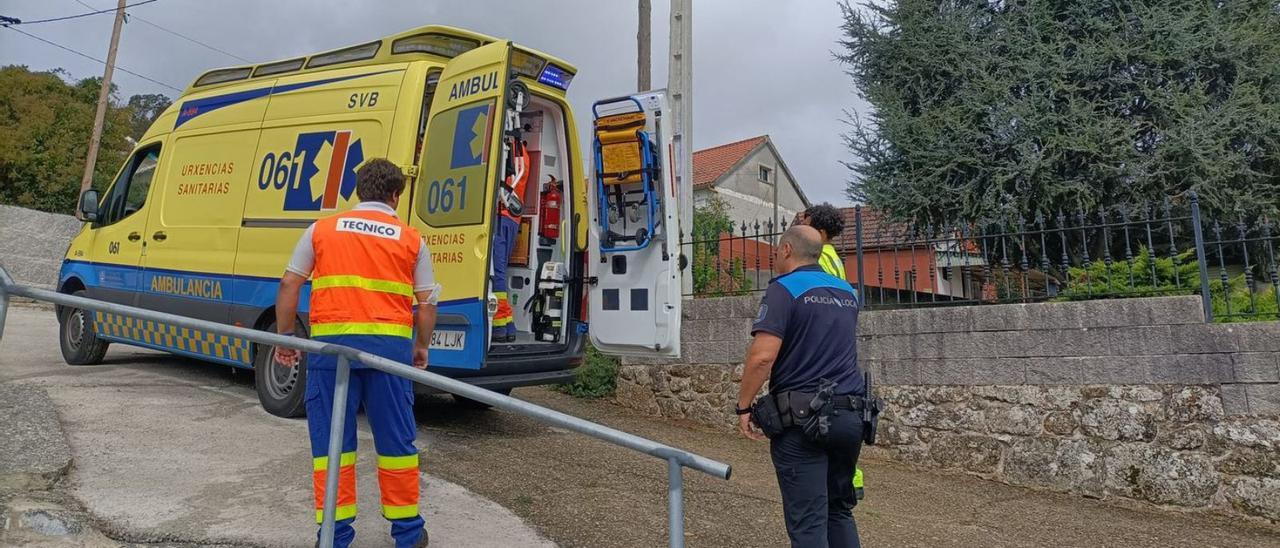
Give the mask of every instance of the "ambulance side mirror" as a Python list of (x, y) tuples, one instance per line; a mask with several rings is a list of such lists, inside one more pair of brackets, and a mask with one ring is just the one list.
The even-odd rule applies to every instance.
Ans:
[(84, 192), (81, 196), (79, 206), (79, 211), (83, 220), (89, 222), (96, 222), (98, 219), (98, 209), (99, 197), (97, 191), (91, 189)]

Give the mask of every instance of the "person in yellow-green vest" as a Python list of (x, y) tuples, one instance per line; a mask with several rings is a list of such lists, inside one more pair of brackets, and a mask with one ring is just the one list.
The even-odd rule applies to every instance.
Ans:
[[(833, 238), (843, 233), (844, 225), (843, 216), (839, 210), (830, 204), (825, 202), (811, 207), (797, 214), (794, 224), (807, 225), (815, 229), (820, 233), (823, 243), (818, 263), (825, 272), (842, 280), (848, 281), (843, 261), (832, 244)], [(863, 472), (859, 467), (855, 472), (853, 479), (856, 497), (859, 501), (864, 498), (864, 489)]]

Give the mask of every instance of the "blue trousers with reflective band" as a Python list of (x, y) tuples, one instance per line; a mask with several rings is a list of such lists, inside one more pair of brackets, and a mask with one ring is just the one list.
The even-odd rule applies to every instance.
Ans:
[[(494, 242), (492, 262), (493, 266), (492, 291), (507, 293), (508, 289), (507, 269), (519, 230), (519, 223), (505, 215), (498, 214), (499, 220), (493, 236)], [(514, 335), (516, 331), (514, 322), (501, 327), (495, 326), (493, 330), (493, 335)], [(511, 296), (508, 294), (508, 302)]]
[[(357, 451), (356, 414), (363, 407), (373, 435), (376, 453), (386, 456), (417, 455), (414, 443), (417, 431), (413, 410), (413, 383), (406, 379), (353, 364), (349, 380), (342, 448), (343, 453)], [(336, 358), (312, 354), (308, 358), (305, 399), (312, 453), (313, 457), (327, 457), (335, 381)], [(392, 337), (336, 336), (315, 338), (321, 341), (349, 345), (403, 363), (412, 363), (412, 342), (408, 339)], [(389, 520), (397, 548), (412, 547), (419, 539), (426, 521), (419, 515), (410, 518)], [(335, 525), (335, 547), (348, 547), (356, 535), (352, 525), (354, 518), (337, 521)], [(388, 340), (376, 345), (352, 344), (355, 337), (370, 339), (398, 339), (397, 345)]]

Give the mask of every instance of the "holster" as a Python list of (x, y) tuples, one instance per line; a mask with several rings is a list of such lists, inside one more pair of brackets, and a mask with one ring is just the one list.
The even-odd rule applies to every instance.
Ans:
[(806, 438), (815, 443), (822, 443), (826, 441), (829, 435), (830, 419), (834, 409), (834, 395), (835, 383), (821, 378), (818, 393), (806, 402), (797, 401), (794, 397), (791, 406), (795, 422), (801, 425)]
[(863, 408), (863, 442), (869, 445), (874, 445), (876, 440), (878, 421), (880, 415), (885, 406), (884, 400), (875, 397), (872, 389), (871, 380), (871, 376), (869, 372), (865, 372), (864, 377), (865, 385), (867, 394)]

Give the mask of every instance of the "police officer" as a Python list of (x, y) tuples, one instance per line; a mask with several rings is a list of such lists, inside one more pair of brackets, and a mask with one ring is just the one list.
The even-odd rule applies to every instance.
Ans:
[[(434, 327), (439, 288), (434, 279), (430, 255), (419, 232), (398, 219), (396, 209), (406, 181), (400, 169), (385, 159), (373, 159), (357, 171), (356, 192), (361, 202), (350, 211), (320, 219), (303, 233), (280, 284), (276, 307), (278, 332), (284, 335), (294, 335), (300, 288), (311, 277), (309, 326), (312, 339), (349, 346), (421, 369), (426, 368), (429, 342)], [(417, 431), (413, 411), (413, 389), (410, 380), (352, 363), (340, 463), (329, 463), (327, 457), (337, 358), (324, 355), (311, 355), (304, 374), (306, 385), (306, 407), (312, 451), (314, 497), (317, 523), (321, 521), (327, 469), (332, 466), (340, 467), (336, 509), (335, 546), (348, 547), (354, 538), (355, 500), (356, 412), (362, 405), (374, 436), (383, 516), (390, 521), (396, 548), (427, 546), (428, 537), (419, 508), (419, 455), (414, 443)], [(300, 363), (300, 353), (294, 349), (276, 348), (275, 359), (286, 367)]]
[[(851, 482), (862, 442), (865, 383), (857, 363), (855, 335), (858, 309), (850, 284), (826, 273), (817, 263), (822, 247), (821, 235), (814, 228), (802, 225), (789, 228), (780, 239), (774, 260), (782, 274), (770, 282), (752, 328), (753, 340), (748, 350), (737, 405), (741, 432), (752, 439), (765, 440), (751, 419), (753, 400), (768, 379), (770, 392), (753, 405), (773, 405), (790, 418), (769, 439), (784, 508), (785, 521), (793, 547), (814, 548), (860, 546), (851, 510), (856, 502)], [(820, 412), (826, 423), (825, 433), (815, 437), (799, 415), (825, 388), (830, 392), (829, 404)]]

